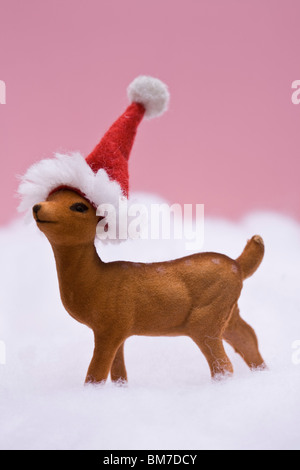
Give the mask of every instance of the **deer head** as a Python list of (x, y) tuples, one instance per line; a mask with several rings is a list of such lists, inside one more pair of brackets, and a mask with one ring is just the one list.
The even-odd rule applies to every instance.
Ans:
[(51, 244), (65, 246), (85, 244), (90, 243), (94, 243), (97, 225), (101, 217), (96, 215), (96, 209), (83, 197), (71, 190), (63, 189), (50, 195), (47, 200), (33, 206), (33, 215), (38, 227), (46, 236)]

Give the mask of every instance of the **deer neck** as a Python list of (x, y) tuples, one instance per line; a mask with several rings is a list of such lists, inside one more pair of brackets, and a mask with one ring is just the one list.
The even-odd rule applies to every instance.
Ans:
[(55, 259), (59, 285), (62, 302), (68, 313), (79, 321), (87, 324), (91, 313), (88, 309), (88, 301), (91, 297), (94, 289), (101, 284), (100, 280), (106, 264), (102, 262), (98, 255), (95, 247), (93, 243), (72, 246), (52, 245)]

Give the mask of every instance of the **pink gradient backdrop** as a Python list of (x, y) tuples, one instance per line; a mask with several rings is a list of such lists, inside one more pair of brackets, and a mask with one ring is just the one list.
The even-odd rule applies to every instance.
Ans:
[(126, 89), (130, 81), (139, 74), (148, 74), (159, 77), (169, 85), (171, 96), (170, 111), (161, 118), (142, 122), (130, 160), (131, 189), (159, 193), (171, 202), (206, 204), (206, 214), (237, 218), (250, 211), (269, 209), (283, 212), (300, 219), (299, 194), (299, 145), (300, 107), (291, 103), (291, 82), (300, 78), (299, 61), (300, 27), (300, 0), (244, 0), (150, 0), (80, 0), (0, 0), (0, 79), (7, 83), (7, 105), (0, 105), (1, 204), (0, 223), (5, 223), (16, 216), (17, 200), (13, 197), (17, 187), (15, 175), (22, 173), (35, 161), (49, 156), (56, 151), (80, 150), (85, 155), (91, 150), (106, 130), (127, 106)]

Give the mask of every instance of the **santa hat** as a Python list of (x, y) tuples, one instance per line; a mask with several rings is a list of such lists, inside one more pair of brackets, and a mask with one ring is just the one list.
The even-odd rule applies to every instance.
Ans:
[(158, 79), (147, 76), (138, 76), (129, 86), (127, 90), (130, 103), (126, 110), (115, 122), (105, 134), (93, 151), (85, 159), (81, 154), (77, 153), (66, 155), (56, 153), (53, 158), (43, 160), (31, 166), (22, 178), (18, 191), (21, 198), (19, 210), (24, 211), (30, 209), (36, 204), (47, 199), (49, 195), (61, 189), (71, 189), (83, 196), (96, 208), (102, 204), (113, 204), (117, 209), (120, 198), (128, 198), (129, 186), (128, 161), (138, 126), (143, 117), (150, 119), (160, 115), (168, 108), (169, 94), (167, 86)]

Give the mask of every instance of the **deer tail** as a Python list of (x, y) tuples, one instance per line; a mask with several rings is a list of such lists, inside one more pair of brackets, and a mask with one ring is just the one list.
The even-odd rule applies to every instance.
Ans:
[(260, 265), (263, 259), (265, 250), (263, 240), (260, 236), (256, 235), (249, 240), (243, 252), (237, 260), (236, 260), (240, 267), (242, 272), (243, 280), (248, 278), (253, 275)]

